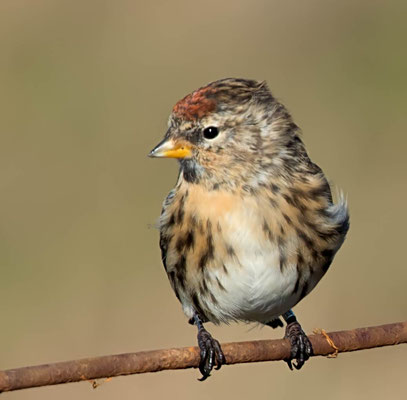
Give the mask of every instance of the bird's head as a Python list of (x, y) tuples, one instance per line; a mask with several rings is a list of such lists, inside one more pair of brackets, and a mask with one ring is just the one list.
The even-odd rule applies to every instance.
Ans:
[(150, 157), (176, 158), (180, 161), (182, 178), (191, 183), (201, 182), (214, 187), (225, 185), (234, 187), (264, 174), (264, 170), (273, 159), (273, 153), (276, 157), (284, 148), (288, 138), (284, 132), (295, 126), (285, 108), (274, 99), (265, 82), (250, 80), (229, 78), (214, 82), (193, 92), (175, 104), (169, 119), (169, 126), (164, 138), (150, 153)]

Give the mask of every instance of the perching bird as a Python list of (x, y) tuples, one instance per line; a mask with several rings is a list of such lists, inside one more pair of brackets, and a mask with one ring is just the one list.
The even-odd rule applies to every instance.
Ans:
[(345, 200), (340, 195), (338, 203), (333, 203), (330, 187), (321, 169), (310, 160), (300, 137), (299, 129), (284, 106), (275, 99), (264, 82), (242, 79), (223, 79), (209, 84), (186, 96), (174, 106), (164, 140), (151, 151), (149, 156), (177, 158), (181, 166), (176, 186), (165, 199), (160, 219), (160, 244), (163, 263), (172, 287), (191, 323), (197, 326), (201, 360), (199, 367), (204, 381), (216, 364), (218, 370), (225, 361), (220, 345), (203, 326), (203, 322), (224, 323), (232, 321), (256, 322), (274, 327), (283, 326), (280, 316), (287, 322), (285, 337), (291, 342), (291, 357), (286, 362), (299, 370), (312, 353), (312, 346), (291, 309), (312, 290), (329, 268), (335, 254), (341, 246), (349, 227), (349, 216)]

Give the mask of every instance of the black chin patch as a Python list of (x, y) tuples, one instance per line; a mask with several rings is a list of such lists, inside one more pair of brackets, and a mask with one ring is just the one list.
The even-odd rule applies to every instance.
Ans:
[(192, 183), (197, 183), (199, 180), (199, 178), (196, 165), (194, 161), (187, 159), (185, 159), (181, 161), (181, 170), (184, 178), (187, 182)]

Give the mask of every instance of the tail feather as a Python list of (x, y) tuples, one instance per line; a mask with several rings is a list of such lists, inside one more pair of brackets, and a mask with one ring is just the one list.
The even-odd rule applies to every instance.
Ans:
[(348, 207), (347, 200), (342, 192), (340, 191), (337, 197), (337, 202), (332, 204), (328, 209), (328, 213), (330, 217), (332, 222), (336, 227), (337, 232), (344, 238), (349, 229), (350, 224), (349, 219), (349, 212)]

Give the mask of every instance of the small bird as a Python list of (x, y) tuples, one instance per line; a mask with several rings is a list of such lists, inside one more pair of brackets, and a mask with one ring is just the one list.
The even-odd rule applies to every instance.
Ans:
[(301, 327), (291, 309), (313, 289), (327, 271), (349, 228), (348, 207), (342, 194), (337, 203), (333, 202), (330, 187), (321, 169), (310, 160), (300, 136), (300, 131), (287, 110), (271, 93), (264, 81), (228, 78), (213, 82), (191, 93), (176, 103), (169, 118), (168, 129), (163, 140), (149, 153), (150, 157), (177, 158), (181, 167), (175, 188), (171, 190), (164, 202), (159, 223), (162, 260), (171, 285), (190, 323), (197, 325), (200, 354), (199, 370), (204, 381), (214, 368), (219, 369), (226, 361), (220, 345), (203, 326), (204, 322), (227, 323), (232, 321), (255, 322), (275, 328), (283, 326), (282, 317), (287, 324), (285, 334), (291, 345), (291, 356), (286, 361), (290, 369), (300, 369), (313, 352), (311, 343)]

